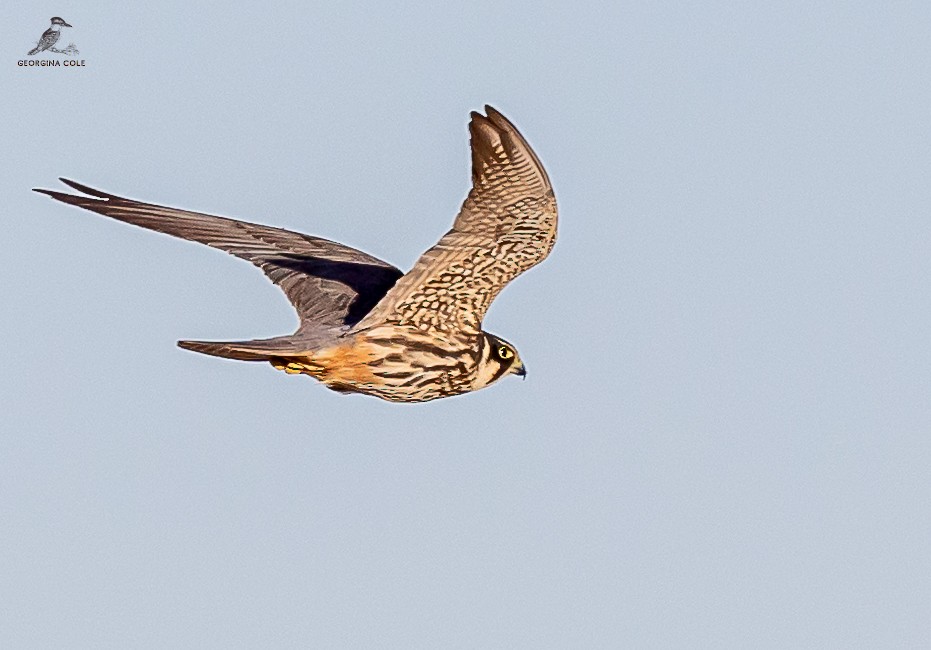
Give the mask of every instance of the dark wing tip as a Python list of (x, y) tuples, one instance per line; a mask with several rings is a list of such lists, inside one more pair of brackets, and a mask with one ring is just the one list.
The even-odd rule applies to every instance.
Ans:
[(486, 166), (495, 159), (495, 150), (501, 143), (501, 134), (498, 128), (484, 115), (476, 111), (472, 111), (469, 125), (470, 143), (472, 158), (472, 168), (473, 184), (477, 182)]
[(485, 105), (487, 116), (475, 111), (471, 112), (470, 130), (473, 161), (473, 178), (478, 178), (482, 172), (483, 163), (495, 159), (495, 148), (502, 146), (511, 153), (530, 160), (535, 168), (540, 180), (546, 189), (551, 189), (548, 176), (541, 162), (529, 144), (512, 122), (491, 105)]
[(473, 120), (478, 119), (492, 126), (501, 133), (516, 131), (514, 125), (499, 111), (487, 103), (484, 107), (485, 115), (475, 111), (471, 113)]
[(487, 119), (491, 118), (494, 116), (501, 116), (500, 112), (492, 106), (487, 103), (484, 107), (485, 115), (477, 111), (472, 111), (471, 114), (474, 118), (476, 116)]
[(32, 191), (47, 195), (57, 200), (65, 202), (74, 203), (81, 201), (86, 202), (92, 200), (87, 197), (93, 197), (100, 200), (107, 201), (113, 198), (118, 198), (113, 195), (95, 189), (72, 180), (64, 178), (59, 178), (60, 181), (87, 196), (80, 196), (69, 194), (63, 192), (38, 188), (32, 188)]
[(475, 111), (470, 112), (471, 118), (470, 128), (473, 134), (482, 134), (495, 145), (495, 140), (502, 141), (506, 138), (513, 139), (524, 146), (528, 146), (516, 127), (496, 109), (489, 105), (484, 105), (485, 115)]
[(496, 122), (499, 119), (509, 123), (499, 111), (490, 105), (486, 104), (484, 108), (488, 118)]
[[(476, 142), (483, 150), (489, 147), (493, 150), (500, 143), (507, 149), (528, 157), (533, 163), (545, 187), (551, 189), (548, 175), (540, 160), (530, 145), (513, 123), (495, 108), (486, 104), (485, 108), (486, 116), (473, 111), (470, 126), (470, 130), (473, 140), (473, 163), (477, 154), (481, 157), (481, 153), (476, 151)], [(473, 176), (478, 169), (473, 165)]]
[(490, 126), (494, 126), (492, 119), (492, 115), (498, 113), (494, 109), (487, 105), (485, 108), (486, 115), (474, 110), (470, 112), (471, 124), (484, 124)]
[(71, 194), (64, 192), (57, 191), (38, 188), (32, 188), (35, 192), (46, 195), (58, 201), (68, 204), (92, 209), (95, 204), (106, 204), (105, 200), (98, 199), (86, 196)]
[(58, 179), (63, 183), (74, 189), (87, 195), (102, 199), (116, 198), (114, 195), (103, 192), (69, 179), (61, 177)]
[(485, 110), (487, 114), (486, 120), (491, 124), (502, 134), (507, 134), (515, 136), (523, 142), (523, 138), (513, 123), (509, 120), (500, 112), (490, 105), (486, 105)]

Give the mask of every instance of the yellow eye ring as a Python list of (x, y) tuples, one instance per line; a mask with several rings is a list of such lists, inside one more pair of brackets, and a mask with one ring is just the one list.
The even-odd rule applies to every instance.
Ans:
[(500, 358), (504, 360), (508, 360), (514, 356), (514, 352), (510, 348), (506, 346), (500, 346), (497, 351)]

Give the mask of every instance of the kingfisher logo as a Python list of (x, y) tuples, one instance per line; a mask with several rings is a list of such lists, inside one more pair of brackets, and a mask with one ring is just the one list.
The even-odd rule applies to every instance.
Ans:
[(72, 41), (66, 47), (62, 48), (55, 47), (59, 44), (63, 28), (71, 28), (73, 27), (62, 18), (57, 16), (50, 19), (51, 24), (49, 28), (44, 31), (34, 48), (27, 53), (28, 58), (43, 54), (60, 54), (69, 58), (63, 60), (59, 58), (23, 59), (18, 61), (18, 65), (22, 67), (84, 67), (86, 61), (73, 59), (81, 53)]

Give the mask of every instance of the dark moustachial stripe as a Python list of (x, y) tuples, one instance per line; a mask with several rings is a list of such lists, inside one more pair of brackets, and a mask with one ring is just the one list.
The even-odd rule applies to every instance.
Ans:
[(490, 383), (498, 380), (499, 379), (510, 370), (511, 365), (510, 363), (506, 364), (498, 361), (499, 367), (493, 375)]

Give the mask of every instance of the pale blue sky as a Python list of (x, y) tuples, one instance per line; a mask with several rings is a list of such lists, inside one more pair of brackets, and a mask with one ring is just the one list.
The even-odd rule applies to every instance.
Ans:
[[(910, 648), (931, 646), (931, 182), (931, 11), (926, 3), (680, 3), (472, 2), (456, 7), (441, 3), (64, 2), (6, 7), (0, 44), (3, 240), (0, 399), (0, 643), (3, 647), (778, 648)], [(517, 344), (530, 374), (468, 396), (408, 407), (337, 393), (263, 365), (218, 360), (178, 350), (175, 340), (247, 338), (287, 333), (297, 322), (283, 296), (251, 265), (209, 249), (110, 221), (31, 193), (63, 176), (127, 196), (286, 227), (354, 245), (406, 268), (448, 228), (469, 186), (468, 111), (494, 104), (521, 128), (548, 168), (561, 209), (560, 238), (551, 258), (506, 289), (487, 317), (486, 328)], [(18, 68), (53, 14), (65, 17), (85, 68)]]

